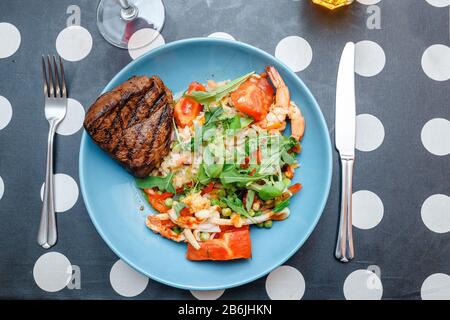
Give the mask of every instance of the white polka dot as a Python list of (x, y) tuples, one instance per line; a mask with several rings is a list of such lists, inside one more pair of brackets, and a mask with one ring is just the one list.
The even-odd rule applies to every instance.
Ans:
[(357, 2), (358, 2), (365, 5), (373, 5), (378, 3), (382, 0), (357, 0)]
[(374, 193), (370, 191), (366, 190), (361, 190), (354, 193), (352, 197), (353, 210), (352, 223), (355, 227), (362, 229), (369, 229), (373, 228), (379, 224), (383, 217), (384, 211), (384, 207), (382, 202), (380, 198)]
[(118, 260), (112, 267), (110, 273), (110, 282), (113, 289), (119, 294), (126, 297), (133, 297), (138, 295), (143, 292), (146, 288), (148, 284), (149, 279), (144, 275), (138, 272), (132, 268), (122, 260)]
[(0, 58), (6, 58), (12, 55), (17, 51), (20, 46), (21, 40), (21, 36), (19, 30), (13, 25), (9, 23), (3, 22), (0, 25)]
[(75, 133), (82, 127), (85, 115), (85, 111), (83, 107), (77, 100), (68, 97), (67, 110), (65, 117), (62, 121), (57, 128), (56, 133), (63, 135), (70, 135)]
[[(66, 211), (70, 209), (74, 206), (77, 201), (79, 193), (79, 190), (76, 182), (73, 178), (66, 174), (59, 173), (54, 175), (54, 181), (55, 203), (55, 208), (56, 212), (62, 212)], [(43, 199), (44, 189), (45, 183), (43, 183), (41, 189), (40, 196), (41, 194), (41, 200)]]
[(137, 31), (130, 37), (128, 45), (128, 51), (132, 59), (136, 59), (142, 55), (150, 51), (155, 48), (159, 47), (165, 44), (165, 41), (162, 35), (157, 31), (153, 29), (149, 28), (144, 28)]
[(422, 68), (426, 75), (430, 78), (436, 81), (445, 81), (450, 79), (450, 47), (440, 44), (436, 44), (427, 48), (424, 52), (421, 61)]
[(0, 97), (0, 130), (6, 127), (9, 123), (12, 117), (12, 113), (13, 113), (11, 104), (10, 103), (5, 97), (1, 96)]
[(41, 289), (50, 292), (56, 292), (62, 290), (70, 282), (72, 275), (72, 267), (70, 262), (65, 255), (58, 252), (48, 252), (39, 257), (34, 266), (33, 271), (33, 276), (36, 283)]
[(2, 199), (4, 192), (4, 183), (2, 178), (0, 176), (0, 199)]
[(196, 299), (201, 300), (216, 300), (222, 296), (225, 291), (226, 290), (221, 290), (203, 291), (199, 291), (191, 290), (190, 292)]
[(425, 0), (431, 5), (437, 7), (445, 7), (450, 5), (450, 0)]
[(273, 300), (299, 300), (303, 297), (305, 290), (305, 281), (303, 275), (296, 268), (289, 266), (285, 265), (277, 268), (271, 272), (268, 276), (266, 280), (266, 290), (269, 297)]
[(440, 273), (435, 273), (426, 278), (422, 285), (421, 290), (421, 298), (424, 300), (450, 300), (450, 276), (446, 274)]
[(216, 32), (211, 34), (207, 37), (213, 38), (224, 39), (231, 40), (235, 40), (235, 38), (231, 35), (227, 33), (223, 32)]
[(296, 36), (290, 36), (281, 40), (277, 45), (275, 51), (275, 56), (279, 59), (289, 67), (295, 72), (301, 71), (307, 68), (310, 64), (312, 60), (313, 56), (313, 52), (311, 47), (309, 43), (303, 38)]
[(427, 198), (424, 202), (421, 209), (421, 216), (424, 223), (431, 231), (438, 233), (443, 233), (450, 232), (450, 197), (446, 195), (440, 194), (436, 194)]
[(360, 269), (355, 271), (348, 275), (344, 283), (343, 289), (344, 295), (347, 300), (379, 300), (382, 298), (383, 290), (382, 284), (380, 279), (374, 272), (364, 269)]
[(381, 46), (374, 42), (367, 40), (356, 43), (355, 48), (355, 72), (360, 75), (366, 77), (371, 77), (376, 75), (380, 73), (383, 69), (385, 65), (386, 61), (386, 57), (384, 51)]
[(372, 115), (368, 114), (361, 114), (356, 117), (356, 143), (355, 145), (358, 150), (366, 152), (372, 151), (378, 148), (383, 142), (385, 136), (385, 132), (384, 127), (380, 120), (376, 117)]
[(424, 146), (430, 153), (440, 156), (444, 156), (450, 154), (450, 121), (440, 118), (436, 118), (427, 122), (424, 126), (421, 132), (421, 139)]
[(78, 61), (84, 59), (90, 52), (92, 48), (93, 42), (92, 37), (88, 30), (83, 27), (73, 25), (75, 26), (70, 26), (62, 30), (58, 35), (56, 41), (56, 49), (59, 55), (64, 59), (68, 61)]

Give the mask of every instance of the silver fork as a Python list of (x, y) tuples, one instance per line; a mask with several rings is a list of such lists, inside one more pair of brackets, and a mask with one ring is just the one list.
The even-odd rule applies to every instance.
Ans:
[(59, 56), (59, 72), (55, 56), (51, 59), (48, 54), (47, 57), (42, 56), (42, 67), (45, 101), (45, 116), (49, 123), (49, 128), (47, 152), (46, 171), (45, 184), (41, 217), (37, 241), (39, 245), (46, 249), (51, 247), (57, 242), (57, 235), (56, 218), (54, 200), (53, 161), (53, 144), (55, 132), (58, 125), (64, 118), (66, 114), (67, 104), (67, 93), (63, 65)]

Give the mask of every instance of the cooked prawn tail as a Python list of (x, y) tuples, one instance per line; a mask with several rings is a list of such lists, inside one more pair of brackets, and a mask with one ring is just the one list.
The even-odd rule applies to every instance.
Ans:
[(295, 138), (298, 141), (302, 140), (304, 134), (305, 128), (305, 120), (300, 110), (295, 104), (291, 104), (288, 116), (291, 121), (291, 136)]
[(290, 105), (290, 94), (289, 90), (280, 74), (278, 72), (273, 66), (267, 66), (266, 71), (272, 83), (276, 90), (275, 102), (275, 106), (278, 107), (288, 110), (288, 109)]
[(281, 88), (286, 86), (283, 79), (282, 78), (278, 72), (275, 67), (271, 66), (266, 66), (266, 71), (273, 85), (276, 89)]

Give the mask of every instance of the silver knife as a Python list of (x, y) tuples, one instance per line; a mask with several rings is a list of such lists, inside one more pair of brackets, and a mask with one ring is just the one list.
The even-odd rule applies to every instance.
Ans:
[(356, 121), (355, 88), (355, 44), (350, 42), (345, 45), (340, 61), (337, 80), (336, 97), (335, 138), (335, 144), (340, 156), (341, 164), (341, 193), (340, 218), (337, 242), (335, 254), (336, 258), (342, 262), (348, 262), (354, 258), (354, 252), (352, 230), (352, 182), (355, 153)]

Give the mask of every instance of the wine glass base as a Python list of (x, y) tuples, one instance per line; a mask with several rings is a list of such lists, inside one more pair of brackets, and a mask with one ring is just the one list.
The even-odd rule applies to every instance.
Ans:
[[(137, 14), (135, 18), (129, 20), (122, 14), (122, 9), (117, 1), (111, 0), (101, 0), (98, 6), (97, 13), (97, 25), (102, 36), (111, 44), (117, 47), (127, 49), (136, 49), (147, 45), (153, 41), (161, 30), (164, 24), (165, 16), (165, 9), (161, 0), (129, 0), (129, 3), (137, 9)], [(152, 33), (153, 35), (147, 39), (147, 42), (141, 42), (137, 45), (129, 46), (129, 41), (131, 37), (135, 32), (144, 28), (148, 28), (158, 31)]]

